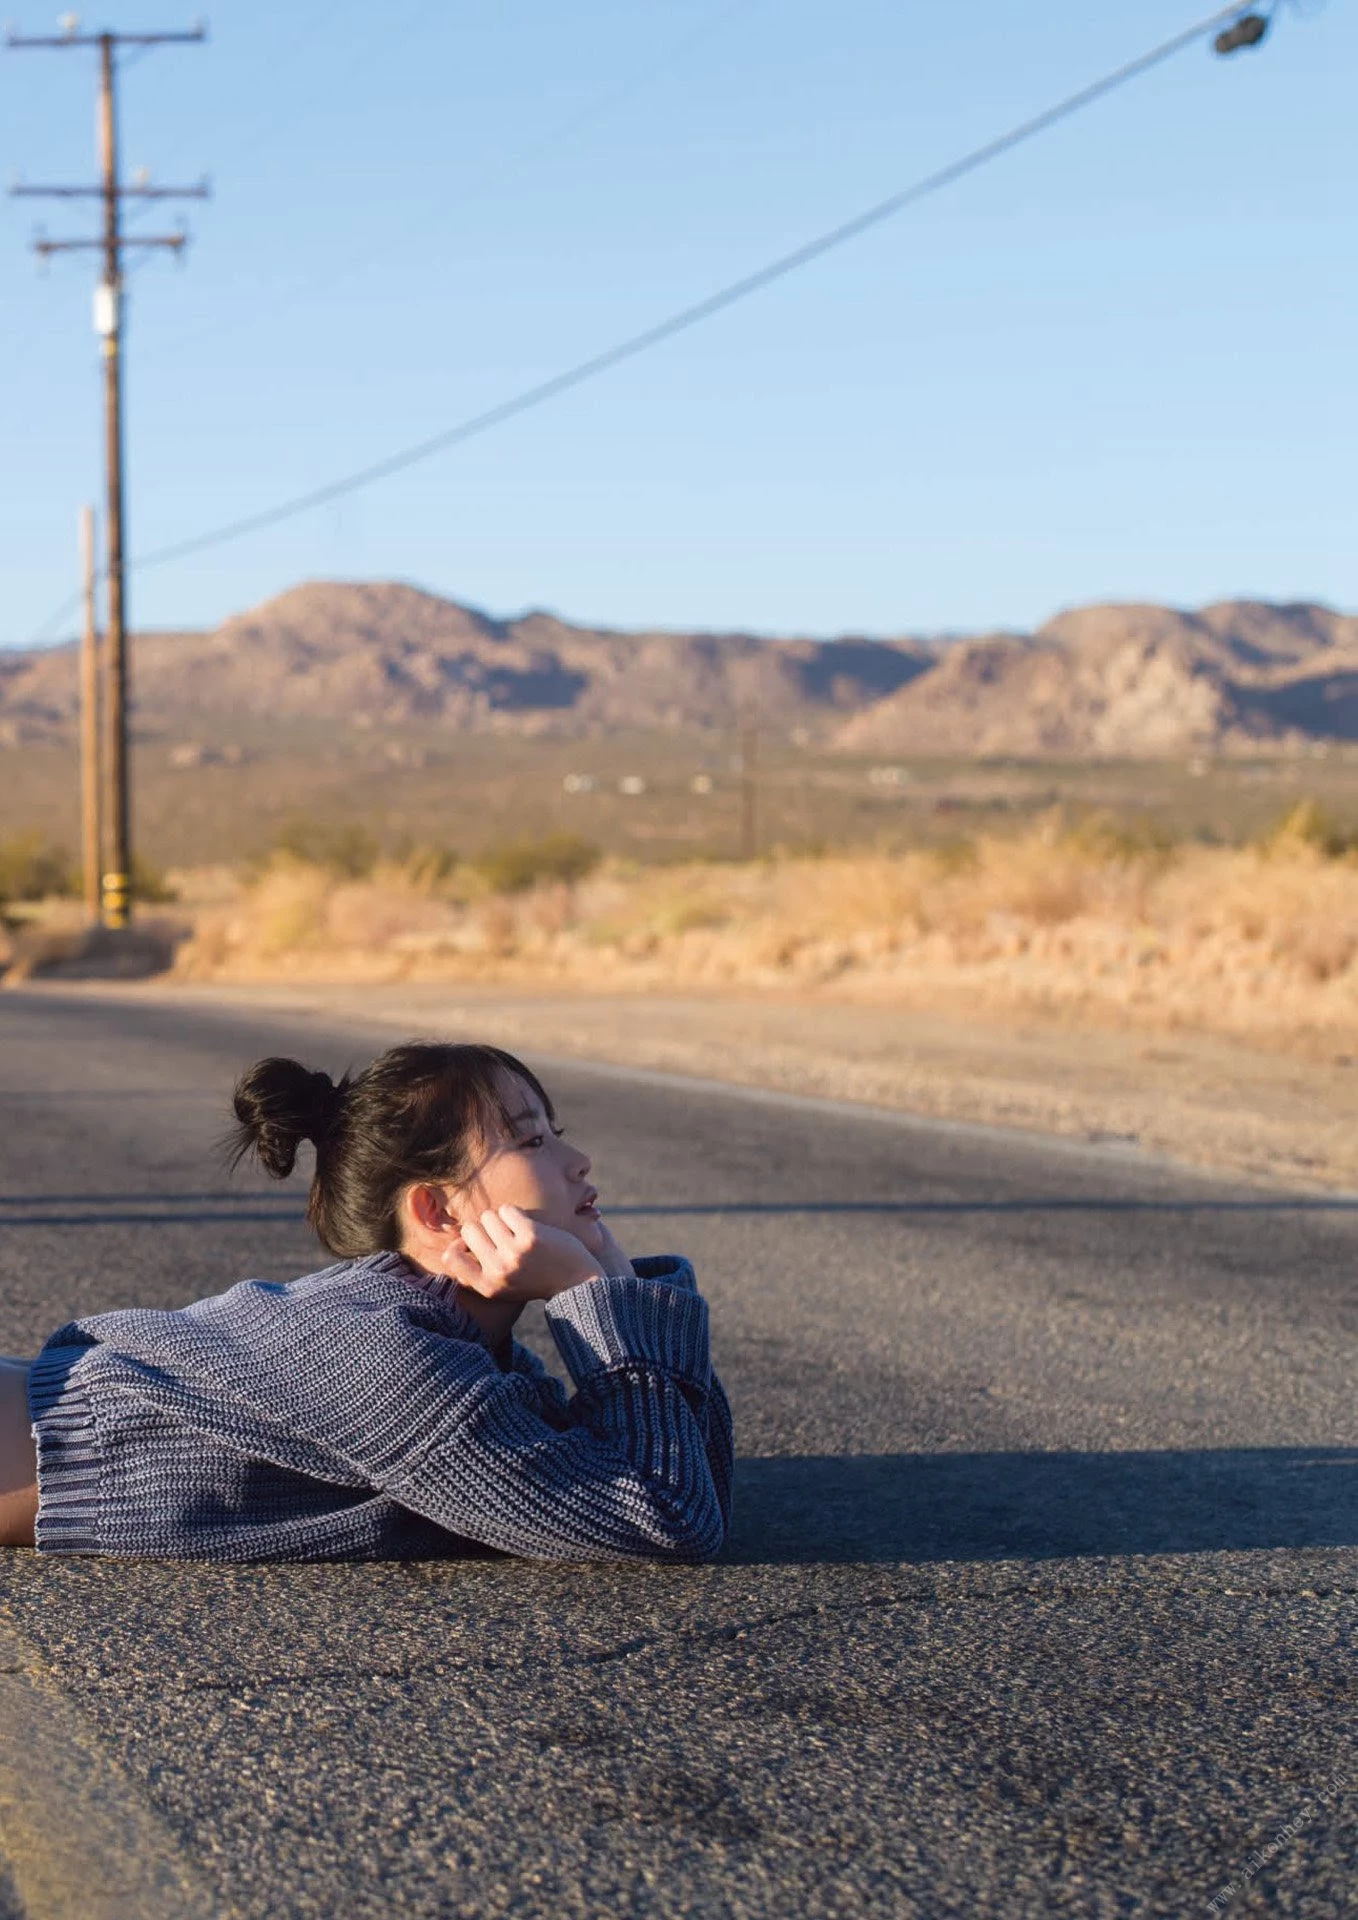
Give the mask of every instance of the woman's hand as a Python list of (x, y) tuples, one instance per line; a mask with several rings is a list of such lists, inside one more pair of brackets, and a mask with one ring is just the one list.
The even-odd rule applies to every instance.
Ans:
[(594, 1223), (597, 1255), (605, 1275), (636, 1278), (632, 1264), (603, 1218), (601, 1217)]
[(536, 1220), (519, 1208), (508, 1204), (483, 1212), (478, 1221), (463, 1221), (459, 1239), (450, 1246), (443, 1261), (444, 1270), (458, 1281), (459, 1287), (497, 1304), (521, 1306), (530, 1299), (547, 1299), (585, 1281), (603, 1276), (606, 1269), (574, 1234)]

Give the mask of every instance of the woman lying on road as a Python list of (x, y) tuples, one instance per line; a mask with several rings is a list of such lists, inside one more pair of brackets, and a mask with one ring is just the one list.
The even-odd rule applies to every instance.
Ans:
[[(253, 1152), (272, 1177), (288, 1177), (303, 1139), (317, 1148), (307, 1218), (339, 1264), (286, 1285), (252, 1280), (182, 1310), (127, 1309), (73, 1321), (51, 1336), (34, 1363), (0, 1362), (0, 1542), (53, 1552), (256, 1561), (392, 1558), (464, 1553), (475, 1545), (541, 1558), (708, 1558), (722, 1546), (729, 1517), (732, 1441), (728, 1402), (709, 1362), (707, 1309), (682, 1258), (628, 1259), (599, 1214), (587, 1156), (565, 1140), (540, 1081), (513, 1056), (486, 1045), (400, 1045), (340, 1084), (289, 1059), (265, 1059), (245, 1074), (235, 1092), (237, 1159)], [(576, 1390), (572, 1398), (511, 1335), (527, 1300), (538, 1298)]]

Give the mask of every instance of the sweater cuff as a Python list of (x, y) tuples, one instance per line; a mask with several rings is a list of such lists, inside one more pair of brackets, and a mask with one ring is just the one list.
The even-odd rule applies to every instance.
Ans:
[(36, 1449), (39, 1504), (35, 1525), (35, 1546), (39, 1551), (93, 1555), (101, 1551), (99, 1532), (101, 1462), (98, 1436), (89, 1400), (74, 1370), (93, 1343), (71, 1328), (64, 1328), (49, 1341), (31, 1366), (29, 1377), (29, 1406)]
[(644, 1280), (661, 1281), (673, 1288), (692, 1293), (697, 1291), (696, 1277), (691, 1263), (681, 1255), (636, 1256), (631, 1263), (637, 1277)]
[(691, 1382), (706, 1392), (710, 1379), (707, 1307), (699, 1295), (657, 1279), (609, 1277), (588, 1281), (555, 1296), (545, 1304), (546, 1318), (562, 1358), (577, 1388), (597, 1373), (633, 1366), (649, 1367)]

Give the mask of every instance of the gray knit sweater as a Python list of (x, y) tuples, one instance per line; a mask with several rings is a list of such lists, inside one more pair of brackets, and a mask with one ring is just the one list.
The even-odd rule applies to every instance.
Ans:
[(252, 1280), (182, 1310), (122, 1310), (73, 1321), (51, 1336), (29, 1378), (40, 1495), (35, 1544), (49, 1552), (246, 1561), (403, 1558), (464, 1553), (479, 1546), (526, 1556), (580, 1560), (645, 1556), (700, 1561), (721, 1549), (729, 1521), (733, 1439), (728, 1404), (709, 1362), (707, 1311), (687, 1261), (668, 1257), (636, 1261), (637, 1278), (597, 1278), (547, 1302), (547, 1321), (577, 1390), (571, 1397), (521, 1345), (501, 1366), (473, 1321), (395, 1253), (336, 1265), (286, 1285)]

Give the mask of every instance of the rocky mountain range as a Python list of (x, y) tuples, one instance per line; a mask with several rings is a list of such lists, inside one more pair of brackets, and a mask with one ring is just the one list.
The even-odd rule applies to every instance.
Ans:
[[(765, 728), (802, 728), (823, 745), (870, 754), (1138, 756), (1299, 746), (1314, 740), (1358, 740), (1358, 617), (1311, 604), (1221, 603), (1192, 613), (1155, 605), (1097, 605), (1061, 614), (1035, 632), (955, 638), (764, 639), (747, 634), (628, 632), (576, 626), (543, 611), (506, 621), (400, 583), (321, 583), (302, 585), (208, 632), (144, 633), (133, 642), (135, 715), (140, 727), (182, 736), (300, 718), (368, 728), (429, 723), (441, 729), (578, 735), (651, 728), (712, 729), (756, 714)], [(76, 650), (71, 646), (0, 654), (0, 744), (69, 736), (76, 719)]]
[[(135, 640), (134, 698), (140, 722), (187, 727), (198, 717), (302, 716), (365, 725), (435, 722), (452, 730), (495, 729), (519, 732), (595, 733), (628, 728), (707, 728), (755, 710), (772, 726), (844, 717), (897, 690), (933, 661), (926, 645), (861, 639), (765, 641), (747, 634), (624, 632), (574, 626), (544, 611), (505, 621), (402, 584), (314, 583), (291, 590), (209, 633), (148, 633)], [(0, 726), (29, 737), (71, 727), (76, 708), (75, 652), (69, 647), (0, 656)]]
[(1231, 602), (1190, 613), (1155, 605), (1094, 606), (1061, 614), (1030, 636), (1009, 635), (963, 640), (939, 653), (931, 670), (852, 717), (836, 731), (836, 745), (859, 752), (1088, 757), (1142, 757), (1358, 739), (1358, 619), (1321, 606)]

